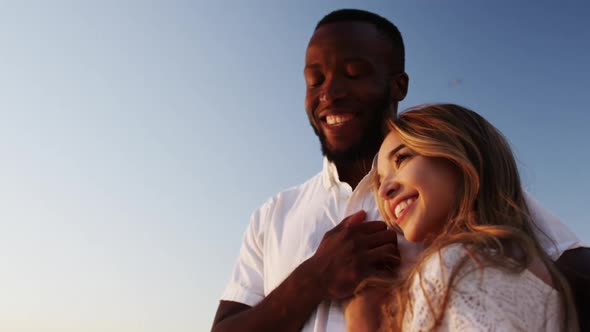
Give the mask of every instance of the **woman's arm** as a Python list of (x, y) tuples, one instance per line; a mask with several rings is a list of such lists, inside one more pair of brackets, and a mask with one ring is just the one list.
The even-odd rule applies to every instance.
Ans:
[(347, 332), (373, 332), (378, 331), (382, 321), (382, 307), (390, 298), (390, 294), (388, 289), (377, 287), (371, 287), (363, 290), (344, 304), (344, 313), (346, 322)]

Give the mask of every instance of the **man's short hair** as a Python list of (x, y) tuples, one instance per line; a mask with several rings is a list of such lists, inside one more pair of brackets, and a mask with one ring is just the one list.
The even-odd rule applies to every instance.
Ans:
[(399, 30), (392, 22), (381, 16), (368, 11), (356, 9), (340, 9), (332, 12), (323, 17), (316, 25), (315, 30), (324, 25), (337, 22), (364, 22), (372, 24), (380, 32), (391, 42), (394, 58), (393, 64), (399, 66), (403, 71), (405, 67), (405, 49), (403, 39)]

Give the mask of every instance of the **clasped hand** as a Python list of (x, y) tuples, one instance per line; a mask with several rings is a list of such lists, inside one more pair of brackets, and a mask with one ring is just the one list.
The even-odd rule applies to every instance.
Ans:
[(399, 264), (399, 253), (397, 245), (397, 234), (392, 230), (388, 229), (383, 221), (364, 222), (367, 214), (362, 210), (351, 215), (325, 234), (316, 252), (309, 261), (313, 266), (312, 270), (320, 284), (320, 288), (324, 291), (324, 299), (331, 300), (341, 300), (352, 296), (356, 288), (364, 279), (374, 276), (382, 276), (386, 273), (393, 273)]

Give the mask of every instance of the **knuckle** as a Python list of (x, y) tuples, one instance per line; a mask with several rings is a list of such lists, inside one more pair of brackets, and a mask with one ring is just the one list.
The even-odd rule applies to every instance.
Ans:
[(376, 221), (372, 223), (374, 224), (376, 229), (381, 230), (386, 230), (387, 228), (387, 224), (386, 226), (385, 222), (381, 221)]
[(349, 228), (348, 227), (344, 229), (343, 229), (341, 233), (341, 235), (344, 240), (347, 240), (354, 239), (354, 235), (353, 231)]

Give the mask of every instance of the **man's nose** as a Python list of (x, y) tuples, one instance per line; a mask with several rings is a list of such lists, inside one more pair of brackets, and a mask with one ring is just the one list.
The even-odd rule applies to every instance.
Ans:
[(346, 96), (346, 88), (345, 84), (344, 79), (337, 76), (338, 75), (333, 75), (326, 79), (324, 83), (323, 88), (320, 94), (320, 101), (325, 102), (332, 102)]

